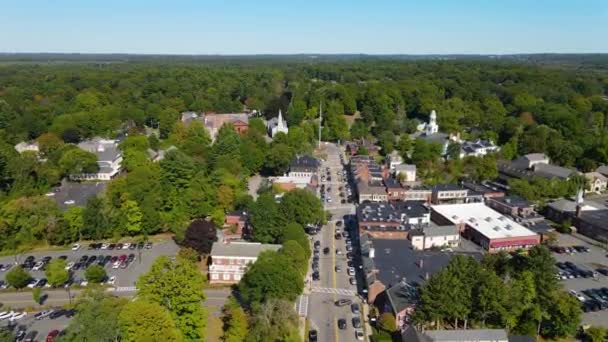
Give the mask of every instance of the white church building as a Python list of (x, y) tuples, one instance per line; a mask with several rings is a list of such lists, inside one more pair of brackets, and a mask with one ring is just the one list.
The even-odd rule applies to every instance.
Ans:
[(288, 129), (287, 122), (283, 119), (281, 110), (279, 110), (278, 117), (275, 117), (271, 119), (267, 122), (267, 127), (268, 133), (273, 139), (275, 135), (280, 132), (287, 134), (288, 134)]
[(429, 122), (427, 123), (421, 123), (421, 124), (417, 126), (417, 130), (421, 132), (425, 132), (423, 133), (428, 136), (435, 134), (439, 132), (439, 127), (437, 123), (437, 115), (435, 110), (432, 110), (429, 117)]

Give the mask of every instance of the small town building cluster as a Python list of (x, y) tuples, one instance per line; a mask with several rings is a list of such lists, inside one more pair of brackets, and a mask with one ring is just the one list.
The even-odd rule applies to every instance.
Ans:
[(318, 184), (318, 171), (321, 163), (315, 158), (307, 155), (297, 155), (294, 159), (290, 161), (288, 173), (282, 176), (274, 177), (270, 177), (269, 180), (276, 186), (285, 191), (289, 191), (295, 189), (309, 189), (314, 190)]
[(122, 160), (122, 153), (118, 147), (118, 141), (99, 138), (94, 138), (94, 139), (83, 141), (78, 144), (78, 147), (83, 150), (90, 152), (96, 155), (99, 168), (96, 173), (92, 173), (70, 174), (70, 180), (110, 180), (120, 173)]
[(462, 140), (458, 134), (450, 134), (442, 133), (437, 122), (437, 114), (435, 110), (432, 110), (429, 116), (429, 121), (426, 123), (421, 123), (417, 128), (417, 132), (411, 135), (414, 140), (419, 138), (431, 143), (435, 143), (441, 145), (441, 152), (442, 156), (448, 158), (449, 147), (452, 143), (458, 145), (459, 157), (462, 158), (471, 156), (478, 157), (484, 156), (490, 153), (498, 152), (500, 149), (493, 141), (489, 140), (478, 139), (473, 141)]
[(249, 118), (254, 114), (246, 113), (225, 113), (221, 114), (211, 113), (201, 113), (190, 111), (181, 113), (181, 122), (187, 125), (194, 121), (198, 121), (202, 123), (208, 132), (213, 142), (214, 141), (221, 127), (225, 124), (232, 124), (235, 131), (241, 134), (246, 132), (249, 127)]

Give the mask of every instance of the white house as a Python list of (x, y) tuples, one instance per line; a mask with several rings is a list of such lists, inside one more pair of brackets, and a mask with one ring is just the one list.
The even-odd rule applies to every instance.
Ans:
[(274, 137), (277, 133), (281, 132), (287, 134), (288, 134), (288, 129), (287, 122), (283, 119), (282, 115), (281, 110), (279, 110), (278, 117), (273, 118), (267, 122), (267, 127), (268, 133), (270, 137)]
[(436, 247), (455, 247), (459, 245), (460, 241), (460, 235), (457, 226), (453, 225), (443, 226), (436, 226), (432, 225), (421, 229), (413, 230), (409, 235), (413, 248), (419, 250), (424, 250)]
[(219, 241), (213, 243), (210, 255), (211, 259), (211, 263), (209, 266), (209, 276), (210, 284), (234, 284), (239, 282), (244, 275), (248, 267), (256, 261), (258, 256), (261, 252), (269, 250), (274, 251), (278, 251), (282, 245), (256, 243), (250, 242), (223, 242)]
[(500, 150), (500, 148), (494, 144), (491, 140), (485, 140), (479, 139), (475, 141), (464, 141), (461, 146), (460, 158), (463, 158), (467, 156), (472, 156), (479, 157), (484, 156), (490, 153), (496, 152)]
[(78, 147), (83, 150), (93, 153), (97, 156), (97, 164), (99, 165), (99, 169), (97, 173), (70, 174), (70, 180), (109, 180), (115, 177), (121, 170), (122, 154), (118, 148), (118, 144), (116, 140), (108, 140), (97, 137), (90, 140), (84, 141), (78, 144)]
[(394, 171), (395, 177), (399, 178), (399, 174), (403, 174), (404, 180), (402, 181), (407, 182), (415, 182), (416, 180), (416, 165), (410, 164), (403, 164), (395, 166)]
[(30, 151), (38, 153), (39, 151), (39, 145), (37, 141), (27, 142), (22, 141), (14, 146), (15, 150), (21, 154), (22, 153), (26, 151)]
[(398, 151), (392, 151), (387, 158), (387, 162), (390, 170), (394, 172), (396, 166), (399, 165), (403, 164), (404, 161)]
[(606, 191), (606, 190), (608, 183), (608, 178), (598, 172), (589, 172), (584, 174), (584, 175), (589, 181), (589, 186), (588, 190), (593, 192), (600, 193)]

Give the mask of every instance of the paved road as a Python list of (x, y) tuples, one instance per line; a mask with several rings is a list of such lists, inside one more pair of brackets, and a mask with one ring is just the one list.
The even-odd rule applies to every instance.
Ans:
[[(339, 188), (345, 184), (339, 181), (338, 173), (343, 170), (339, 156), (341, 152), (339, 146), (332, 144), (327, 144), (327, 161), (323, 163), (321, 172), (326, 172), (326, 168), (329, 167), (332, 180), (324, 184), (331, 187), (331, 192), (332, 203), (325, 203), (325, 209), (330, 211), (332, 219), (314, 239), (321, 241), (321, 250), (329, 246), (330, 253), (326, 255), (321, 253), (319, 262), (320, 270), (320, 280), (311, 282), (308, 311), (308, 317), (311, 329), (318, 330), (319, 341), (354, 341), (355, 337), (352, 325), (352, 314), (349, 306), (339, 307), (334, 305), (336, 300), (343, 298), (359, 302), (358, 298), (354, 296), (356, 292), (356, 286), (350, 285), (347, 273), (346, 245), (344, 239), (336, 240), (334, 235), (336, 230), (336, 222), (342, 220), (344, 216), (355, 214), (355, 208), (354, 204), (340, 204), (341, 198)], [(336, 321), (341, 318), (346, 319), (347, 323), (347, 329), (343, 330), (338, 329)], [(334, 272), (337, 265), (341, 267), (341, 272)], [(341, 255), (336, 254), (337, 249), (341, 251)], [(341, 231), (344, 227), (339, 227)], [(357, 245), (353, 241), (353, 246)]]
[[(21, 292), (6, 292), (0, 294), (0, 301), (5, 307), (9, 307), (17, 309), (29, 307), (35, 307), (35, 303), (33, 302), (32, 293), (29, 291), (23, 291)], [(205, 289), (204, 291), (206, 295), (205, 306), (223, 306), (230, 294), (230, 289)], [(46, 290), (42, 293), (48, 294), (48, 298), (43, 305), (57, 306), (61, 306), (70, 302), (70, 298), (67, 291), (61, 290)], [(136, 291), (135, 289), (124, 291), (114, 291), (110, 287), (109, 292), (117, 296), (132, 297), (136, 295)], [(69, 292), (73, 301), (83, 290), (78, 289), (74, 289)]]

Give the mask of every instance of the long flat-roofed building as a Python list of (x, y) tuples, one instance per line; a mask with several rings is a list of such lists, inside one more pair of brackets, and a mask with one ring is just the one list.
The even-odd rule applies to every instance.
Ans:
[(458, 226), (463, 236), (478, 244), (490, 252), (507, 251), (529, 248), (540, 243), (540, 236), (527, 228), (504, 215), (494, 210), (482, 203), (466, 203), (462, 204), (457, 204), (435, 205), (431, 206), (431, 219), (438, 224), (442, 225), (453, 224)]

